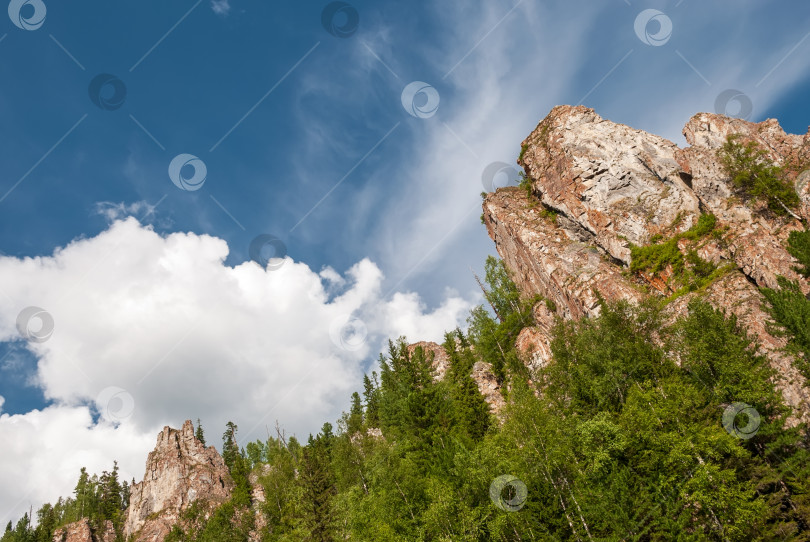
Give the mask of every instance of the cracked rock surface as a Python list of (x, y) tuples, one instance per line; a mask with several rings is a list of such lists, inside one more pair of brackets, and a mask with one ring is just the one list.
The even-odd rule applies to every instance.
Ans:
[(649, 295), (671, 295), (672, 267), (656, 274), (630, 274), (631, 245), (649, 245), (654, 236), (667, 239), (694, 226), (702, 213), (714, 213), (720, 235), (706, 240), (698, 248), (699, 257), (731, 269), (700, 292), (677, 297), (666, 309), (672, 318), (685, 313), (689, 298), (699, 295), (728, 314), (735, 314), (743, 328), (758, 342), (780, 376), (777, 383), (797, 419), (808, 419), (808, 396), (803, 377), (795, 370), (792, 357), (784, 352), (785, 339), (769, 333), (760, 287), (777, 287), (777, 275), (799, 281), (804, 294), (810, 293), (810, 284), (793, 270), (796, 260), (784, 249), (790, 232), (805, 229), (799, 219), (772, 215), (760, 204), (740, 201), (716, 156), (729, 134), (741, 134), (742, 141), (755, 141), (778, 165), (785, 165), (803, 204), (797, 212), (806, 220), (810, 218), (810, 173), (800, 165), (810, 163), (810, 135), (787, 135), (775, 120), (753, 123), (709, 113), (696, 114), (683, 130), (689, 146), (684, 149), (663, 138), (604, 119), (587, 107), (556, 106), (524, 142), (519, 161), (531, 183), (531, 195), (519, 188), (504, 188), (488, 195), (483, 204), (485, 226), (520, 290), (527, 296), (541, 295), (556, 305), (556, 315), (541, 306), (535, 307), (536, 326), (524, 330), (518, 338), (517, 347), (526, 354), (529, 365), (538, 368), (550, 359), (549, 337), (555, 316), (572, 320), (599, 314), (598, 294), (609, 301), (624, 299), (636, 304)]

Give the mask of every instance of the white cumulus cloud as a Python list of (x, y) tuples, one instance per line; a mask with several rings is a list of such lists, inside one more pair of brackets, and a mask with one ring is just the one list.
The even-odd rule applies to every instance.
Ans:
[[(362, 375), (388, 338), (406, 334), (412, 340), (441, 340), (443, 332), (463, 324), (472, 304), (450, 291), (439, 306), (427, 309), (415, 293), (396, 294), (388, 300), (381, 294), (382, 271), (366, 258), (342, 274), (328, 268), (318, 273), (288, 258), (280, 269), (266, 270), (251, 261), (232, 267), (224, 264), (229, 249), (223, 239), (189, 233), (159, 234), (133, 218), (117, 221), (96, 237), (78, 239), (48, 256), (32, 258), (0, 257), (0, 286), (7, 301), (0, 307), (0, 341), (16, 341), (16, 346), (28, 348), (38, 359), (35, 381), (52, 405), (40, 411), (0, 416), (0, 440), (11, 445), (0, 447), (0, 501), (1, 523), (18, 516), (30, 506), (70, 493), (80, 466), (96, 472), (111, 468), (113, 459), (119, 459), (124, 479), (142, 477), (146, 455), (162, 425), (178, 426), (186, 419), (201, 419), (211, 442), (216, 444), (227, 420), (238, 423), (242, 441), (263, 438), (275, 421), (302, 438), (338, 417), (352, 392), (360, 389)], [(53, 318), (53, 332), (47, 340), (22, 342), (17, 316), (31, 305), (45, 310)], [(42, 321), (35, 317), (22, 328), (41, 333)]]

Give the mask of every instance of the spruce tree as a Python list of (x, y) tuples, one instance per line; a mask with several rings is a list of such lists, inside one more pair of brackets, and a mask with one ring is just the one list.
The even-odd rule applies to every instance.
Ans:
[(236, 435), (238, 428), (236, 424), (229, 421), (226, 425), (226, 430), (223, 435), (223, 451), (222, 456), (225, 463), (228, 468), (236, 486), (233, 493), (233, 502), (238, 505), (250, 505), (249, 465), (244, 453), (238, 447)]
[(363, 379), (365, 411), (365, 423), (367, 427), (379, 427), (379, 396), (377, 380), (377, 373), (373, 371), (371, 379), (368, 375), (364, 375)]
[(347, 431), (351, 434), (357, 433), (357, 432), (362, 430), (363, 422), (363, 409), (359, 393), (354, 392), (351, 397), (351, 406), (347, 422)]
[(304, 522), (311, 535), (307, 539), (319, 542), (330, 542), (334, 540), (333, 531), (333, 524), (334, 518), (332, 506), (332, 499), (336, 492), (334, 484), (334, 478), (331, 470), (326, 435), (320, 434), (316, 440), (310, 436), (307, 446), (303, 450), (300, 478), (303, 490), (304, 506)]
[(197, 427), (195, 433), (195, 438), (201, 442), (203, 446), (206, 446), (206, 443), (204, 435), (204, 431), (201, 424), (199, 417), (197, 420)]

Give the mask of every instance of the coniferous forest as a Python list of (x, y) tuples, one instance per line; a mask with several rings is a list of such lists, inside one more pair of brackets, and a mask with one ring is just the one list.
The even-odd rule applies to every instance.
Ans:
[[(733, 320), (701, 301), (692, 301), (686, 315), (674, 321), (665, 319), (661, 302), (603, 304), (599, 318), (557, 322), (553, 335), (553, 360), (535, 374), (530, 372), (514, 346), (517, 334), (532, 318), (531, 308), (539, 299), (522, 299), (502, 263), (490, 257), (486, 264), (487, 300), (492, 311), (479, 307), (470, 314), (468, 332), (451, 331), (443, 344), (450, 364), (444, 380), (435, 380), (431, 354), (419, 347), (411, 352), (404, 338), (391, 343), (376, 372), (366, 377), (351, 398), (351, 410), (304, 441), (282, 436), (238, 446), (238, 426), (229, 422), (222, 439), (222, 455), (237, 485), (231, 500), (207, 517), (193, 505), (166, 539), (173, 542), (246, 541), (256, 522), (251, 506), (267, 521), (260, 535), (267, 541), (400, 540), (472, 541), (585, 540), (810, 540), (810, 468), (807, 426), (791, 424), (767, 361)], [(87, 516), (97, 524), (110, 519), (121, 537), (121, 518), (128, 501), (128, 485), (118, 481), (117, 469), (95, 477), (82, 470), (74, 494), (6, 527), (2, 542), (49, 542), (56, 527)], [(787, 287), (782, 292), (769, 292), (775, 325), (791, 335), (796, 351), (806, 348), (803, 330), (795, 325), (810, 303)], [(470, 373), (477, 360), (490, 363), (507, 399), (501, 422), (492, 416)], [(261, 506), (252, 500), (249, 478), (253, 472), (268, 498)], [(733, 410), (738, 403), (752, 407), (741, 413)]]

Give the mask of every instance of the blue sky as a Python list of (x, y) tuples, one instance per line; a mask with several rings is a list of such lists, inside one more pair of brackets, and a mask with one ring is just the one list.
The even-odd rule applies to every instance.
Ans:
[[(356, 1), (338, 7), (335, 26), (349, 25), (355, 12), (360, 25), (337, 38), (321, 22), (327, 2), (269, 2), (258, 0), (191, 0), (69, 3), (44, 0), (46, 15), (39, 29), (19, 29), (9, 16), (0, 22), (0, 199), (0, 301), (4, 306), (0, 320), (0, 439), (21, 438), (21, 455), (2, 459), (9, 468), (28, 469), (16, 463), (52, 434), (44, 428), (76, 423), (80, 454), (64, 468), (65, 481), (82, 461), (106, 469), (105, 457), (115, 456), (139, 478), (143, 455), (162, 424), (180, 425), (185, 417), (207, 417), (216, 435), (226, 414), (253, 428), (278, 416), (297, 432), (315, 431), (326, 418), (333, 420), (388, 336), (407, 332), (410, 339), (440, 338), (442, 329), (463, 323), (467, 309), (480, 300), (469, 268), (479, 269), (494, 247), (479, 222), (482, 172), (493, 162), (514, 163), (522, 141), (554, 105), (585, 103), (603, 116), (684, 143), (679, 131), (693, 113), (716, 110), (717, 96), (736, 88), (752, 105), (751, 121), (775, 116), (789, 132), (804, 133), (810, 123), (809, 4), (742, 1), (509, 0), (428, 2)], [(217, 374), (211, 367), (232, 366), (264, 349), (272, 350), (277, 368), (251, 390), (235, 384), (223, 398), (276, 396), (288, 386), (286, 359), (335, 359), (345, 377), (312, 385), (313, 372), (303, 373), (317, 400), (301, 413), (279, 411), (255, 416), (252, 402), (221, 415), (223, 403), (181, 394), (175, 402), (158, 399), (188, 383), (190, 367)], [(128, 357), (134, 346), (152, 341), (147, 324), (179, 305), (157, 280), (174, 285), (179, 273), (187, 273), (191, 301), (202, 299), (226, 280), (241, 285), (228, 295), (183, 307), (187, 315), (211, 309), (228, 321), (205, 320), (209, 336), (223, 330), (216, 359), (173, 342), (165, 350), (188, 360), (155, 368), (162, 385), (151, 385), (137, 370), (152, 353)], [(285, 324), (324, 321), (327, 350), (336, 344), (332, 327), (339, 312), (363, 322), (362, 347), (298, 353), (295, 341), (320, 344), (305, 331)], [(19, 340), (14, 321), (22, 309), (33, 304), (55, 314), (54, 340), (34, 345)], [(282, 240), (290, 260), (282, 270), (262, 272), (245, 265), (251, 240), (264, 233)], [(194, 155), (206, 165), (207, 177), (199, 190), (183, 191), (171, 182), (168, 165), (180, 154)], [(418, 119), (403, 108), (402, 91), (415, 80), (432, 86), (439, 98), (437, 111)], [(139, 407), (124, 421), (98, 419), (100, 389), (123, 389)], [(120, 107), (105, 110), (92, 101), (88, 89), (99, 73), (114, 76), (127, 90)], [(26, 480), (29, 500), (15, 506), (14, 490), (0, 496), (0, 520), (52, 494), (54, 487)], [(273, 289), (278, 305), (271, 314), (250, 305), (253, 281)], [(116, 378), (91, 386), (63, 384), (73, 366), (90, 381), (112, 373)], [(105, 326), (111, 318), (126, 319), (141, 313), (125, 330)], [(268, 328), (286, 330), (273, 345), (261, 344)], [(22, 6), (22, 17), (34, 22), (39, 14), (32, 2)], [(639, 36), (634, 22), (647, 9), (649, 14)], [(244, 317), (247, 336), (228, 326)], [(186, 337), (182, 322), (168, 336)], [(171, 264), (149, 267), (156, 254)], [(310, 292), (303, 301), (290, 293)], [(118, 453), (124, 441), (133, 451)], [(236, 306), (240, 316), (226, 316)]]

